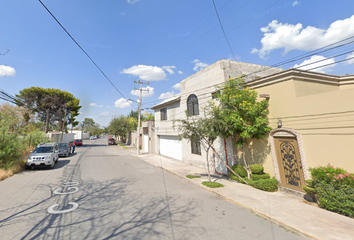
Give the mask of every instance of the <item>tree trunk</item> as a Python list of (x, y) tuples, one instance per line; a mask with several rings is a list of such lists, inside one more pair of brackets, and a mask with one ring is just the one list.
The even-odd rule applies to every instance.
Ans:
[(49, 125), (49, 109), (50, 111), (49, 107), (46, 111), (46, 118), (45, 129), (45, 133), (48, 133)]
[(209, 182), (211, 183), (210, 168), (209, 163), (208, 154), (210, 147), (211, 146), (209, 146), (206, 151), (206, 158), (207, 162), (208, 176)]
[(230, 168), (220, 156), (216, 151), (214, 147), (213, 147), (211, 143), (206, 140), (205, 140), (208, 144), (209, 146), (214, 152), (218, 157), (231, 172), (238, 177), (246, 184), (248, 185), (248, 182), (246, 181), (240, 176)]
[(242, 145), (242, 152), (244, 164), (245, 168), (244, 166), (245, 170), (246, 168), (248, 179), (251, 180), (251, 171), (249, 165), (247, 164), (245, 156), (244, 143)]

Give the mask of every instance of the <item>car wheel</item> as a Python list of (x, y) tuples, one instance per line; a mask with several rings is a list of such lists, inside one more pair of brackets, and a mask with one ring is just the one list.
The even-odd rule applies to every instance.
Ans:
[(56, 163), (54, 159), (53, 158), (52, 164), (48, 167), (51, 169), (53, 169), (55, 165), (55, 163)]

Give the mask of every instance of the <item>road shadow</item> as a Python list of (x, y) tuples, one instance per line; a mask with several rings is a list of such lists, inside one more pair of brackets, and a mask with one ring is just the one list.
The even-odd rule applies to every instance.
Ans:
[[(102, 182), (93, 180), (85, 182), (80, 182), (80, 191), (73, 195), (53, 195), (50, 200), (46, 199), (36, 204), (31, 205), (16, 213), (0, 221), (4, 225), (1, 227), (15, 228), (25, 224), (27, 227), (18, 232), (17, 238), (20, 239), (190, 239), (190, 232), (196, 231), (200, 232), (204, 230), (197, 224), (191, 222), (197, 216), (200, 209), (197, 202), (189, 199), (182, 201), (178, 195), (170, 195), (167, 200), (164, 193), (149, 194), (139, 191), (131, 190), (137, 179), (118, 178), (116, 179)], [(74, 201), (80, 206), (71, 213), (63, 214), (46, 214), (42, 217), (45, 210), (53, 203), (59, 203), (62, 209), (71, 208), (68, 203)], [(22, 221), (27, 218), (26, 224)]]
[(59, 169), (65, 167), (65, 165), (66, 165), (70, 163), (70, 160), (68, 159), (63, 160), (59, 158), (58, 162), (55, 164), (53, 168), (51, 168), (47, 166), (39, 166), (33, 167), (29, 169), (25, 169), (28, 171), (49, 171), (55, 169)]

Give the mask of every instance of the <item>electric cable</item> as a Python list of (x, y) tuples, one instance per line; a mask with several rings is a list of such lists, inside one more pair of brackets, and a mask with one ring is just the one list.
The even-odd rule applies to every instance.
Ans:
[(122, 97), (135, 109), (135, 108), (119, 90), (108, 77), (101, 69), (96, 63), (90, 56), (80, 45), (71, 35), (64, 27), (59, 21), (53, 14), (46, 6), (41, 0), (39, 0), (39, 1), (48, 12), (60, 26), (66, 33), (74, 42), (84, 53), (91, 61), (97, 68), (102, 74), (109, 82)]
[(216, 12), (219, 22), (225, 38), (231, 52), (235, 60), (237, 60), (235, 55), (232, 49), (229, 41), (226, 34), (222, 23), (217, 9), (216, 5), (214, 0), (212, 0), (214, 8)]

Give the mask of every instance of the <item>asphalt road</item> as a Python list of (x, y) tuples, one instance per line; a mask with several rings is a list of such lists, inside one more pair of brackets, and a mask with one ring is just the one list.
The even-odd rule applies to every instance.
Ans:
[(0, 182), (0, 239), (155, 239), (305, 239), (258, 216), (199, 187), (151, 165), (131, 155), (121, 147), (115, 146), (107, 146), (106, 139), (102, 139), (84, 141), (84, 145), (76, 148), (75, 154), (65, 158), (60, 158), (54, 169), (40, 169), (26, 171)]

